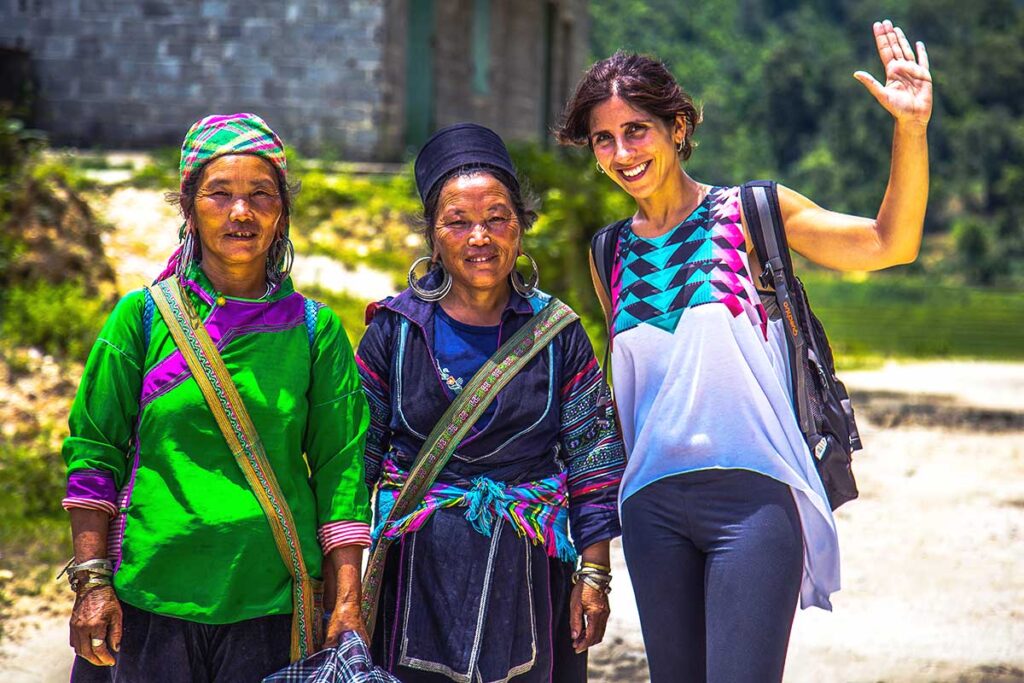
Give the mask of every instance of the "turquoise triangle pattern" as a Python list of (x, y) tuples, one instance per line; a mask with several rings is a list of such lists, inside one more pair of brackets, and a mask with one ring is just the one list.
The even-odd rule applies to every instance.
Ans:
[(714, 289), (710, 282), (704, 281), (699, 287), (691, 296), (689, 306), (694, 306), (715, 301), (714, 294)]
[(742, 254), (737, 252), (743, 243), (729, 237), (738, 230), (738, 189), (715, 187), (703, 202), (682, 224), (655, 239), (638, 238), (631, 230), (625, 230), (620, 239), (621, 268), (613, 330), (617, 334), (641, 324), (648, 324), (673, 333), (686, 308), (717, 302), (725, 304), (733, 315), (739, 315), (747, 307), (755, 307), (760, 302), (752, 302), (745, 288), (750, 288), (749, 275), (744, 271)]
[(674, 266), (663, 267), (657, 272), (653, 273), (646, 278), (647, 283), (658, 289), (664, 289), (670, 285), (677, 272), (682, 268), (683, 264), (679, 264)]
[(615, 318), (614, 327), (616, 330), (621, 331), (635, 327), (643, 322), (639, 319), (631, 314), (623, 308), (619, 310)]
[(620, 287), (624, 291), (629, 287), (637, 282), (639, 282), (641, 278), (628, 268), (621, 268), (621, 283)]
[(666, 313), (645, 321), (644, 322), (664, 330), (673, 334), (685, 309), (681, 308)]
[(646, 302), (655, 309), (665, 311), (669, 310), (681, 287), (677, 287), (672, 289), (660, 292), (646, 298)]

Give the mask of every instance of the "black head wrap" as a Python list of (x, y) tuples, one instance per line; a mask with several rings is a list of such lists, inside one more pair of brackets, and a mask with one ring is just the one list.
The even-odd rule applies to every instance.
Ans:
[(421, 200), (425, 202), (437, 183), (452, 171), (466, 165), (489, 166), (506, 172), (518, 186), (518, 182), (512, 162), (504, 142), (494, 131), (475, 123), (460, 123), (442, 129), (433, 134), (421, 149), (414, 163), (416, 184)]

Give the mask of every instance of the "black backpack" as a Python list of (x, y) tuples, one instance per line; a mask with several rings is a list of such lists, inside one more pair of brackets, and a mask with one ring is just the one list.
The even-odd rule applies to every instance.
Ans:
[[(851, 466), (851, 454), (862, 447), (850, 400), (844, 385), (835, 376), (833, 355), (822, 325), (811, 311), (803, 285), (793, 272), (791, 259), (779, 209), (776, 185), (770, 181), (753, 181), (741, 186), (741, 200), (748, 230), (763, 268), (761, 285), (774, 288), (774, 295), (762, 293), (762, 302), (768, 311), (781, 313), (786, 331), (797, 421), (809, 447), (832, 510), (859, 496)], [(597, 274), (610, 300), (611, 273), (620, 234), (627, 221), (622, 220), (602, 228), (592, 239), (591, 248)]]

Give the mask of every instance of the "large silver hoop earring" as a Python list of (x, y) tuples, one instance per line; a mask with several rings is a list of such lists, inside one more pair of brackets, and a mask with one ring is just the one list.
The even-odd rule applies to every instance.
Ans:
[(191, 230), (186, 230), (182, 242), (181, 250), (179, 256), (175, 269), (175, 274), (180, 282), (184, 282), (186, 274), (196, 255), (196, 250), (195, 233)]
[(294, 245), (287, 234), (274, 241), (268, 253), (266, 265), (266, 277), (268, 285), (277, 286), (286, 279), (289, 275), (294, 263), (295, 253)]
[(679, 142), (677, 146), (677, 152), (681, 153), (685, 142), (685, 138)]
[[(443, 298), (450, 292), (452, 285), (452, 279), (450, 275), (440, 262), (435, 263), (433, 259), (428, 256), (424, 256), (415, 260), (411, 266), (408, 273), (408, 283), (409, 287), (417, 297), (425, 301), (432, 302), (436, 302)], [(425, 261), (432, 264), (442, 271), (443, 275), (442, 283), (438, 288), (431, 290), (421, 288), (417, 283), (417, 279), (415, 273), (416, 268)]]
[(511, 285), (515, 291), (525, 298), (530, 298), (536, 295), (539, 282), (539, 270), (537, 264), (533, 258), (525, 252), (521, 255), (527, 258), (532, 268), (532, 272), (528, 281), (524, 279), (522, 275), (514, 266), (510, 276)]
[(601, 174), (606, 174), (605, 170), (603, 168), (600, 164), (600, 162), (595, 162), (595, 164), (597, 171)]

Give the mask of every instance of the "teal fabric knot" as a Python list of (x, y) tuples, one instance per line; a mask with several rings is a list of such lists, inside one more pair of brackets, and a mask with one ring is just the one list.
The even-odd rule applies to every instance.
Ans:
[(485, 477), (479, 477), (473, 481), (473, 487), (465, 495), (465, 502), (468, 508), (465, 517), (477, 532), (489, 537), (492, 533), (493, 525), (498, 515), (499, 506), (504, 506), (509, 500), (503, 483), (493, 481)]

